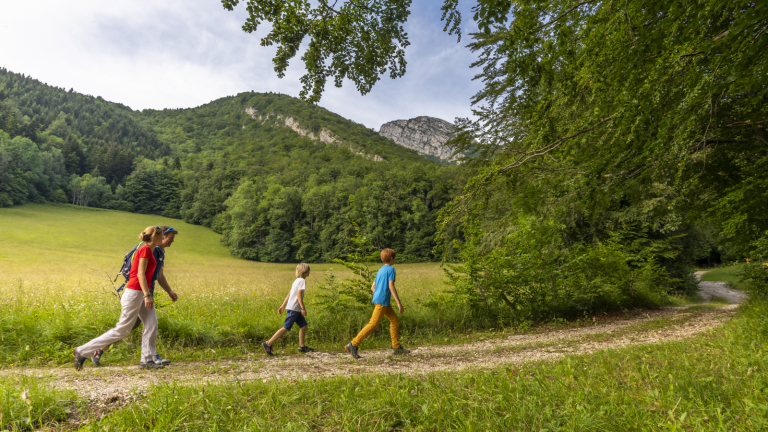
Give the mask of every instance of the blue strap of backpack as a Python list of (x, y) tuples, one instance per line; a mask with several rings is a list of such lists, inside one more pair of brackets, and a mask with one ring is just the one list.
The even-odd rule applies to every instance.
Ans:
[[(140, 247), (142, 243), (139, 243), (134, 249), (130, 259), (129, 266), (129, 267), (132, 266), (133, 259), (136, 253)], [(121, 268), (121, 272), (120, 270), (113, 281), (114, 283), (122, 273), (122, 266)], [(127, 281), (116, 291), (121, 291), (125, 285), (126, 285)]]

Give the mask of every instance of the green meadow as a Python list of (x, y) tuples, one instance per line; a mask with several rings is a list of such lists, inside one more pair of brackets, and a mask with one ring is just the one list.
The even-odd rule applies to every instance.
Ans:
[[(189, 385), (170, 382), (151, 387), (145, 396), (109, 410), (97, 409), (74, 391), (54, 388), (34, 377), (9, 374), (0, 377), (0, 426), (6, 430), (84, 430), (88, 431), (321, 430), (348, 431), (368, 430), (461, 431), (520, 430), (550, 431), (635, 430), (763, 430), (768, 427), (768, 349), (768, 303), (758, 298), (741, 307), (733, 321), (685, 341), (636, 346), (567, 357), (560, 360), (478, 370), (383, 376), (365, 374), (347, 377)], [(120, 312), (111, 281), (125, 252), (134, 245), (139, 231), (150, 224), (167, 224), (181, 232), (167, 254), (167, 275), (181, 297), (175, 305), (161, 299), (159, 351), (177, 360), (233, 358), (256, 351), (257, 344), (280, 326), (282, 319), (275, 311), (294, 277), (294, 265), (257, 263), (231, 258), (216, 234), (207, 229), (157, 217), (67, 206), (29, 205), (0, 210), (0, 228), (5, 235), (0, 251), (0, 337), (3, 368), (36, 365), (67, 368), (72, 347), (111, 327)], [(435, 307), (444, 287), (442, 272), (438, 264), (398, 264), (398, 283), (407, 310), (403, 318), (405, 344), (447, 343), (478, 336), (483, 328), (449, 306)], [(329, 311), (313, 305), (325, 275), (348, 276), (338, 265), (312, 265), (307, 296), (310, 344), (335, 351), (368, 319), (368, 310)], [(139, 336), (136, 331), (130, 338), (113, 346), (105, 358), (105, 364), (129, 364), (137, 361)], [(387, 326), (382, 326), (365, 347), (388, 347)], [(706, 274), (705, 279), (731, 281), (734, 269), (726, 268)], [(296, 340), (288, 338), (278, 352), (291, 353)]]
[[(170, 225), (180, 232), (175, 243), (167, 251), (165, 275), (180, 298), (175, 304), (162, 294), (159, 299), (159, 352), (174, 359), (208, 357), (212, 348), (224, 356), (237, 356), (255, 349), (281, 325), (285, 316), (275, 313), (294, 280), (295, 264), (274, 264), (254, 262), (233, 258), (219, 241), (220, 236), (209, 229), (161, 217), (63, 205), (28, 205), (0, 209), (0, 232), (4, 233), (0, 247), (0, 334), (0, 358), (3, 364), (64, 364), (70, 360), (72, 348), (114, 326), (121, 308), (113, 289), (124, 281), (112, 282), (125, 254), (138, 243), (138, 233), (149, 225)], [(458, 309), (433, 300), (445, 287), (440, 264), (398, 264), (398, 288), (406, 308), (403, 318), (403, 339), (406, 344), (449, 341), (478, 327)], [(312, 272), (308, 280), (307, 298), (310, 345), (328, 349), (340, 349), (370, 318), (370, 308), (350, 307), (334, 310), (317, 306), (319, 286), (330, 273), (339, 278), (353, 276), (343, 266), (331, 264), (311, 264)], [(136, 361), (140, 332), (136, 331), (125, 341), (112, 346), (105, 357), (105, 364)], [(383, 325), (367, 343), (366, 347), (387, 347), (389, 326)], [(298, 335), (292, 332), (277, 350), (294, 351)]]

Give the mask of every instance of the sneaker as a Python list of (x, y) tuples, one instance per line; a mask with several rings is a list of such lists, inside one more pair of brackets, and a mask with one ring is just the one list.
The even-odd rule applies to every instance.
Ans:
[(344, 347), (347, 352), (354, 358), (357, 359), (361, 358), (359, 354), (358, 353), (358, 347), (354, 346), (351, 342)]
[(306, 353), (315, 351), (314, 349), (307, 346), (302, 346), (304, 347), (299, 347), (298, 350), (301, 353)]
[(101, 366), (100, 362), (100, 358), (101, 358), (104, 352), (103, 350), (99, 349), (90, 357), (90, 359), (94, 365), (94, 366), (98, 367)]
[(156, 354), (155, 361), (156, 364), (163, 365), (168, 365), (172, 362), (170, 360), (162, 358), (161, 356)]
[(147, 361), (149, 362), (139, 364), (139, 369), (161, 369), (165, 367), (166, 366), (158, 364), (153, 361)]
[(394, 349), (393, 350), (393, 355), (397, 355), (408, 354), (411, 352), (410, 350), (406, 349), (401, 346), (401, 347)]
[(87, 360), (87, 357), (80, 356), (77, 352), (76, 349), (73, 349), (73, 360), (74, 366), (76, 370), (82, 370), (84, 362)]
[(268, 342), (266, 341), (261, 344), (263, 349), (267, 355), (271, 356), (275, 356), (274, 355), (272, 351), (272, 347), (268, 345)]

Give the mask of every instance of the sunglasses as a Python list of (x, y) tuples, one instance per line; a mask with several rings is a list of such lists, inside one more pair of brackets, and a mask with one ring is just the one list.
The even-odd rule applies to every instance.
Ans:
[(171, 227), (170, 227), (164, 231), (163, 234), (170, 233), (168, 232), (172, 232), (175, 230)]

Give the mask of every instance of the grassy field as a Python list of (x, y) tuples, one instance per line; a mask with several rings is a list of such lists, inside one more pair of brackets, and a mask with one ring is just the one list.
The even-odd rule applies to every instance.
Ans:
[[(284, 318), (275, 312), (294, 280), (295, 265), (259, 263), (232, 258), (216, 233), (206, 228), (160, 217), (70, 206), (26, 205), (0, 209), (0, 232), (4, 233), (0, 247), (0, 311), (0, 358), (3, 364), (61, 364), (69, 361), (72, 346), (83, 343), (114, 325), (119, 314), (119, 301), (113, 294), (112, 282), (126, 252), (136, 245), (138, 233), (149, 225), (170, 225), (180, 232), (175, 243), (167, 251), (166, 275), (173, 288), (180, 294), (180, 300), (159, 309), (160, 332), (159, 352), (178, 359), (208, 356), (208, 349), (225, 350), (218, 353), (229, 357), (255, 348), (255, 343), (266, 339), (281, 326)], [(472, 323), (449, 305), (429, 306), (427, 301), (444, 288), (442, 270), (438, 264), (398, 264), (398, 288), (406, 308), (403, 318), (403, 339), (406, 344), (452, 339), (459, 332), (471, 330)], [(371, 317), (367, 308), (321, 312), (316, 306), (317, 285), (331, 272), (339, 277), (352, 276), (342, 266), (330, 264), (312, 264), (312, 274), (308, 279), (309, 343), (315, 346), (340, 349)], [(135, 362), (139, 332), (134, 332), (131, 338), (112, 346), (105, 362)], [(383, 324), (366, 346), (385, 347), (388, 343), (388, 326)], [(282, 345), (290, 348), (296, 341), (298, 332), (291, 332)]]
[(768, 429), (768, 375), (765, 371), (768, 360), (768, 303), (758, 301), (746, 306), (734, 320), (723, 327), (690, 340), (614, 350), (521, 366), (453, 373), (435, 373), (422, 376), (359, 376), (318, 380), (244, 383), (230, 385), (182, 386), (171, 384), (156, 387), (143, 401), (131, 404), (84, 429), (95, 431), (149, 430), (176, 431), (230, 430), (351, 431), (436, 431), (449, 430), (472, 431), (521, 430), (540, 431), (734, 431), (755, 431)]

